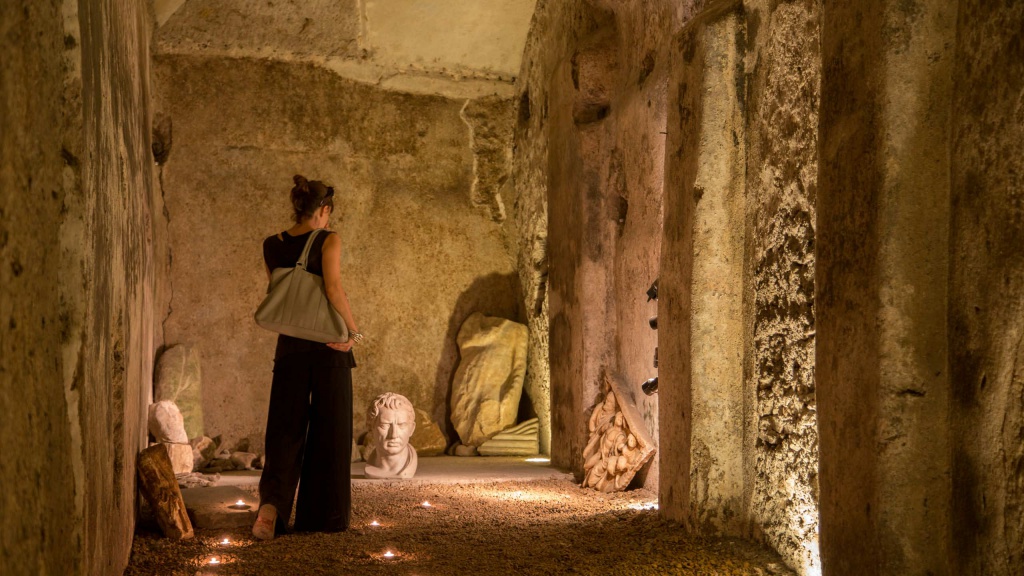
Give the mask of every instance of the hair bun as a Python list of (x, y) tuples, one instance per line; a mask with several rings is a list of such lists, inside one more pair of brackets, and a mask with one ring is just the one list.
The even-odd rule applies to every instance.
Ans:
[(304, 176), (300, 175), (293, 176), (293, 180), (297, 188), (304, 192), (309, 192), (308, 180)]

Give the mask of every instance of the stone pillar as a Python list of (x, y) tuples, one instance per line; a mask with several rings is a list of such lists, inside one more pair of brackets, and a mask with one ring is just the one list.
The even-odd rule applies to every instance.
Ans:
[(818, 531), (818, 427), (814, 375), (815, 317), (814, 286), (815, 264), (815, 210), (818, 175), (818, 111), (820, 100), (821, 54), (820, 1), (778, 2), (747, 0), (743, 3), (747, 20), (746, 56), (748, 83), (745, 102), (747, 122), (747, 266), (749, 298), (747, 314), (751, 336), (747, 357), (747, 400), (752, 421), (748, 427), (746, 477), (753, 534), (760, 536), (800, 573), (812, 574), (820, 570)]
[(948, 141), (953, 8), (941, 0), (908, 3), (893, 0), (880, 3), (845, 1), (823, 5), (819, 185), (817, 203), (817, 264), (815, 303), (817, 320), (816, 371), (820, 445), (821, 555), (825, 574), (948, 574), (949, 495), (949, 409), (946, 331), (949, 220)]
[(603, 121), (609, 113), (609, 90), (615, 64), (615, 52), (607, 42), (615, 38), (599, 27), (595, 33), (558, 67), (551, 81), (551, 116), (548, 168), (548, 211), (550, 256), (549, 293), (552, 437), (559, 440), (551, 446), (552, 462), (582, 475), (582, 453), (588, 439), (587, 416), (597, 397), (604, 373), (614, 362), (614, 330), (610, 323), (614, 317), (613, 248), (614, 223), (607, 218), (603, 155), (606, 151)]
[(740, 533), (745, 525), (746, 513), (743, 497), (744, 412), (743, 383), (744, 325), (743, 314), (744, 258), (744, 122), (741, 104), (743, 82), (743, 56), (740, 49), (744, 25), (737, 2), (725, 2), (693, 19), (680, 33), (670, 82), (663, 236), (659, 292), (660, 412), (660, 508), (666, 516), (712, 533)]
[(62, 172), (67, 160), (62, 158), (62, 66), (65, 31), (62, 25), (60, 0), (0, 3), (0, 21), (5, 32), (0, 37), (0, 175), (0, 299), (0, 438), (4, 441), (0, 480), (4, 492), (0, 530), (0, 574), (78, 574), (83, 552), (75, 537), (80, 536), (81, 515), (76, 509), (76, 475), (72, 464), (77, 452), (61, 377), (61, 297), (58, 286), (64, 270), (59, 266), (61, 251)]
[(951, 279), (949, 287), (949, 344), (952, 386), (952, 544), (954, 559), (951, 573), (966, 575), (1018, 575), (1024, 563), (1024, 290), (1024, 2), (987, 2), (968, 0), (960, 2), (957, 22), (952, 121), (952, 180)]

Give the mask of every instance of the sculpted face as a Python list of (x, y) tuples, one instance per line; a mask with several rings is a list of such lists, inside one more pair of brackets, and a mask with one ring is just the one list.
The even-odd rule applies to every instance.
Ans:
[(409, 440), (415, 429), (415, 415), (408, 410), (400, 409), (393, 409), (386, 407), (381, 407), (374, 423), (373, 431), (376, 448), (385, 454), (396, 455), (401, 453), (405, 450)]

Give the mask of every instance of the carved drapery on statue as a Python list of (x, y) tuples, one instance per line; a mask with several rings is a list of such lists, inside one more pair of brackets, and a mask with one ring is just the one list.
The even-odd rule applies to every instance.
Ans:
[(613, 378), (606, 376), (603, 395), (598, 398), (588, 423), (589, 441), (583, 452), (584, 468), (583, 486), (606, 492), (625, 490), (639, 469), (657, 452), (654, 442), (647, 430), (640, 414), (626, 390)]

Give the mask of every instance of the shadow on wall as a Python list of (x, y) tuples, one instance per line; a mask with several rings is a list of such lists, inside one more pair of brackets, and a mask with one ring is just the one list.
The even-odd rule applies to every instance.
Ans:
[(436, 412), (431, 415), (435, 421), (441, 423), (450, 443), (458, 437), (450, 420), (450, 406), (452, 383), (459, 360), (459, 355), (456, 340), (460, 328), (467, 317), (476, 311), (486, 315), (519, 321), (517, 305), (518, 300), (516, 289), (518, 281), (515, 274), (503, 274), (493, 273), (476, 279), (458, 298), (452, 311), (439, 360), (435, 379), (433, 403)]

